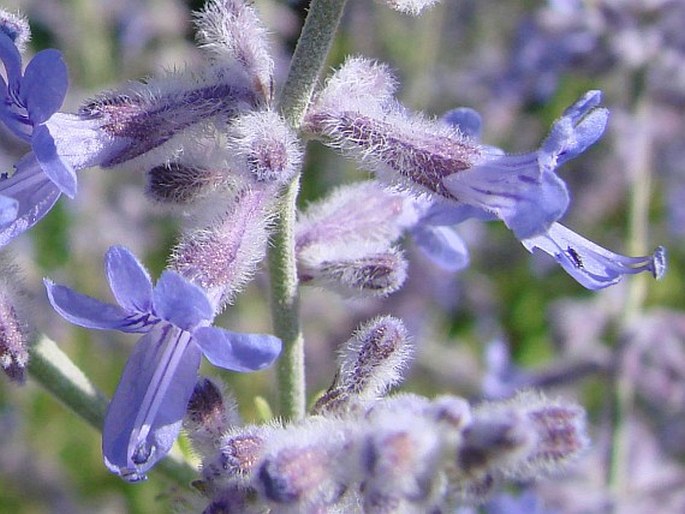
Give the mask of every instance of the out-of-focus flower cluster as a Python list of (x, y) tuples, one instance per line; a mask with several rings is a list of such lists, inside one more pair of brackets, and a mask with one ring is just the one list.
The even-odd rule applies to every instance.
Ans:
[(432, 400), (413, 394), (384, 395), (390, 387), (399, 383), (413, 349), (400, 320), (387, 316), (365, 323), (341, 348), (338, 373), (331, 387), (321, 396), (306, 419), (298, 423), (242, 426), (235, 421), (235, 408), (223, 398), (220, 387), (208, 380), (199, 383), (194, 392), (184, 425), (202, 461), (202, 479), (194, 484), (210, 501), (203, 512), (383, 512), (450, 512), (459, 505), (483, 502), (503, 480), (524, 480), (554, 471), (581, 454), (587, 447), (583, 409), (571, 403), (549, 400), (535, 393), (523, 393), (509, 401), (488, 402), (475, 406), (456, 396), (440, 396)]

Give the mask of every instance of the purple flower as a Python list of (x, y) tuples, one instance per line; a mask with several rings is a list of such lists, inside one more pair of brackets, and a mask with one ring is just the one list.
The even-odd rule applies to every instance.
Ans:
[(16, 203), (14, 215), (0, 219), (0, 246), (4, 245), (8, 240), (30, 227), (47, 213), (63, 192), (72, 198), (76, 192), (76, 176), (73, 166), (58, 153), (53, 131), (47, 125), (62, 103), (68, 87), (67, 69), (60, 52), (50, 49), (38, 52), (29, 63), (23, 73), (21, 56), (15, 43), (5, 32), (0, 30), (0, 56), (6, 71), (7, 83), (0, 77), (0, 92), (2, 99), (0, 106), (0, 120), (18, 137), (29, 143), (32, 149), (16, 166), (16, 172), (13, 176), (0, 180), (0, 192), (5, 196), (13, 198)]
[[(451, 193), (474, 194), (500, 199), (498, 209), (485, 209), (475, 205), (451, 205), (447, 202), (435, 203), (421, 221), (428, 226), (441, 226), (459, 223), (471, 217), (487, 220), (498, 218), (503, 219), (530, 252), (539, 250), (551, 255), (574, 278), (586, 288), (596, 290), (615, 284), (625, 275), (648, 271), (656, 278), (661, 278), (666, 269), (665, 248), (659, 247), (651, 256), (629, 257), (614, 253), (584, 238), (556, 222), (557, 216), (551, 216), (541, 224), (540, 213), (554, 213), (553, 205), (559, 202), (561, 190), (556, 187), (563, 184), (553, 173), (554, 169), (583, 152), (599, 138), (605, 129), (608, 112), (597, 107), (601, 99), (600, 91), (590, 91), (568, 109), (560, 119), (555, 122), (550, 133), (537, 152), (516, 156), (503, 155), (500, 150), (491, 149), (483, 153), (495, 156), (467, 171), (446, 177), (443, 182)], [(455, 126), (472, 138), (480, 134), (480, 117), (469, 109), (458, 109), (446, 113), (442, 120)], [(517, 188), (506, 176), (506, 172), (514, 175), (513, 180), (534, 181), (536, 174), (549, 188)], [(471, 179), (462, 180), (461, 176), (474, 171), (482, 182), (477, 188)], [(540, 233), (538, 228), (547, 224), (547, 229)], [(550, 209), (539, 209), (540, 205), (548, 205)], [(483, 187), (490, 180), (491, 187)]]
[(0, 57), (6, 70), (7, 84), (0, 76), (0, 84), (2, 91), (2, 105), (0, 105), (0, 119), (15, 135), (31, 144), (33, 154), (43, 171), (60, 190), (72, 198), (76, 193), (76, 175), (71, 165), (58, 154), (53, 136), (46, 123), (57, 111), (63, 103), (68, 87), (67, 69), (60, 52), (53, 49), (44, 50), (36, 54), (22, 73), (22, 60), (19, 51), (10, 37), (0, 30)]
[(113, 472), (130, 482), (145, 479), (145, 473), (169, 451), (179, 431), (188, 402), (194, 388), (202, 353), (214, 365), (233, 371), (244, 372), (259, 370), (271, 364), (280, 353), (282, 341), (270, 335), (236, 333), (209, 326), (216, 313), (203, 290), (174, 271), (165, 270), (154, 287), (148, 274), (137, 259), (125, 247), (110, 247), (106, 255), (105, 266), (109, 284), (118, 305), (107, 304), (45, 279), (48, 296), (55, 310), (68, 321), (87, 328), (110, 329), (143, 334), (129, 359), (106, 415), (103, 431), (103, 449), (105, 464)]
[[(472, 167), (452, 174), (442, 179), (442, 183), (452, 196), (460, 202), (487, 211), (500, 219), (521, 239), (542, 233), (565, 213), (569, 202), (568, 192), (564, 183), (555, 173), (557, 167), (582, 153), (602, 135), (608, 118), (608, 110), (598, 107), (602, 94), (598, 91), (591, 91), (567, 109), (561, 118), (555, 122), (548, 136), (537, 151), (519, 155), (508, 155), (497, 149), (484, 147), (480, 158)], [(460, 127), (468, 123), (469, 131), (478, 131), (473, 115), (448, 113), (447, 122)]]

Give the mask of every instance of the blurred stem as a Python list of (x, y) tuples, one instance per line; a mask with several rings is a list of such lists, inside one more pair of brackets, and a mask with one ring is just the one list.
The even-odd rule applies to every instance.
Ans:
[[(45, 389), (64, 403), (93, 427), (101, 432), (108, 403), (106, 396), (100, 392), (68, 356), (51, 340), (45, 336), (40, 336), (37, 342), (32, 346), (28, 370), (33, 379), (42, 385)], [(197, 477), (197, 472), (179, 456), (171, 454), (159, 463), (157, 467), (164, 475), (182, 485), (186, 486)]]
[[(641, 95), (636, 103), (629, 130), (637, 131), (619, 136), (628, 138), (629, 151), (624, 152), (623, 160), (626, 171), (631, 181), (628, 221), (629, 240), (628, 255), (645, 255), (648, 250), (649, 204), (652, 187), (651, 170), (652, 154), (652, 144), (649, 100)], [(630, 496), (630, 442), (631, 438), (629, 418), (632, 414), (635, 393), (632, 381), (623, 368), (623, 354), (629, 341), (620, 343), (615, 349), (616, 367), (614, 379), (614, 432), (610, 471), (610, 481), (615, 501), (615, 512), (621, 512), (621, 502)], [(630, 280), (624, 302), (620, 329), (621, 333), (641, 313), (647, 292), (649, 277), (639, 273)]]
[[(269, 266), (271, 278), (271, 306), (274, 332), (283, 342), (283, 351), (278, 364), (278, 382), (280, 398), (280, 415), (287, 419), (301, 419), (305, 416), (306, 400), (304, 360), (304, 341), (300, 326), (298, 277), (296, 268), (294, 234), (296, 204), (300, 180), (299, 175), (290, 183), (277, 206), (277, 219), (272, 238), (272, 244), (269, 254)], [(320, 74), (324, 66), (344, 8), (346, 0), (313, 0), (306, 19), (292, 59), (288, 76), (281, 95), (279, 108), (286, 120), (297, 129), (300, 125)]]

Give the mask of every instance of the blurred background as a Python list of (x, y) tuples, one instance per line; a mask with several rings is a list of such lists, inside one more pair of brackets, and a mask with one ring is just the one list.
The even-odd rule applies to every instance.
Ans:
[[(601, 89), (612, 116), (605, 136), (583, 155), (559, 170), (573, 196), (563, 223), (612, 251), (644, 256), (660, 244), (668, 249), (669, 269), (661, 282), (639, 275), (598, 293), (587, 292), (551, 260), (532, 257), (501, 223), (467, 222), (457, 228), (471, 250), (471, 266), (457, 274), (436, 269), (407, 241), (410, 277), (402, 290), (384, 300), (344, 300), (327, 291), (303, 289), (302, 311), (307, 349), (308, 393), (312, 399), (329, 385), (334, 375), (336, 349), (359, 323), (381, 313), (395, 314), (406, 322), (418, 350), (402, 390), (429, 395), (449, 393), (475, 400), (510, 396), (517, 388), (543, 388), (549, 396), (575, 399), (587, 408), (593, 449), (566, 475), (513, 488), (482, 511), (509, 513), (685, 513), (685, 246), (685, 3), (679, 0), (553, 0), (547, 1), (445, 0), (418, 18), (403, 16), (374, 1), (350, 0), (330, 60), (331, 70), (348, 55), (362, 55), (390, 64), (400, 80), (399, 98), (409, 108), (433, 116), (460, 105), (474, 108), (484, 116), (483, 141), (514, 153), (535, 149), (561, 112), (588, 89)], [(178, 235), (178, 221), (144, 197), (144, 175), (89, 169), (79, 173), (80, 195), (74, 200), (63, 199), (39, 225), (4, 249), (1, 258), (16, 262), (33, 305), (33, 324), (57, 343), (109, 397), (112, 393), (135, 338), (112, 332), (89, 332), (66, 323), (49, 307), (41, 283), (44, 275), (99, 298), (110, 298), (102, 270), (102, 257), (110, 244), (125, 244), (158, 276)], [(99, 434), (30, 379), (20, 388), (2, 377), (0, 381), (0, 513), (168, 513), (175, 486), (157, 471), (144, 484), (128, 485), (107, 471), (102, 463)], [(25, 13), (34, 33), (27, 55), (51, 46), (64, 52), (72, 83), (64, 110), (73, 111), (86, 99), (117, 84), (200, 64), (201, 57), (195, 45), (191, 11), (202, 7), (203, 1), (161, 0), (3, 0), (3, 8)], [(314, 142), (309, 147), (301, 197), (302, 207), (339, 184), (367, 178), (368, 174)], [(282, 81), (308, 2), (258, 0), (254, 2), (271, 34), (278, 78)], [(270, 331), (266, 278), (259, 275), (218, 322), (236, 331)], [(203, 365), (203, 373), (223, 379), (235, 394), (245, 421), (257, 420), (255, 397), (276, 401), (273, 371), (234, 376)], [(28, 148), (0, 128), (0, 169), (7, 171)]]

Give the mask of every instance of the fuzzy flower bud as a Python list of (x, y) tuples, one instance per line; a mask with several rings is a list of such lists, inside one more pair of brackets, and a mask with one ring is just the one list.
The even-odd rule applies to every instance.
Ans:
[(337, 292), (344, 296), (371, 296), (384, 297), (398, 290), (403, 284), (407, 275), (406, 271), (407, 263), (401, 251), (393, 247), (386, 250), (375, 245), (365, 245), (354, 247), (333, 247), (326, 249), (322, 247), (317, 248), (320, 253), (307, 252), (306, 257), (300, 259), (298, 272), (302, 283), (312, 282), (317, 285)]
[(4, 9), (0, 9), (0, 31), (7, 35), (17, 48), (18, 52), (23, 52), (31, 37), (31, 32), (29, 24), (26, 18), (21, 15), (12, 13)]
[(239, 170), (244, 170), (253, 181), (262, 182), (286, 183), (298, 172), (302, 159), (302, 151), (298, 142), (296, 135), (283, 118), (273, 111), (256, 111), (239, 117), (231, 123), (232, 136), (229, 142), (229, 152), (233, 153), (238, 162), (235, 167)]
[(432, 6), (439, 2), (439, 0), (377, 0), (383, 2), (389, 7), (397, 11), (407, 14), (418, 16), (423, 10)]
[(205, 49), (216, 61), (225, 62), (230, 66), (236, 63), (249, 78), (254, 87), (266, 102), (271, 101), (273, 90), (273, 73), (274, 63), (268, 50), (267, 32), (251, 4), (243, 0), (210, 0), (201, 11), (195, 13), (195, 21), (197, 28), (197, 40), (201, 48)]
[(373, 401), (385, 394), (389, 388), (401, 381), (401, 372), (412, 354), (412, 350), (405, 327), (399, 319), (389, 316), (384, 316), (375, 319), (361, 326), (349, 340), (344, 344), (339, 361), (339, 372), (334, 383), (314, 407), (314, 413), (341, 412), (358, 402), (362, 404)]
[(402, 254), (393, 244), (400, 236), (403, 230), (415, 223), (419, 215), (412, 201), (405, 195), (382, 188), (377, 182), (369, 181), (341, 187), (323, 200), (313, 204), (300, 216), (296, 228), (296, 249), (300, 279), (305, 283), (309, 282), (338, 291), (344, 295), (360, 295), (385, 296), (400, 288), (406, 277), (406, 262)]
[[(528, 407), (526, 414), (537, 434), (537, 443), (526, 459), (526, 466), (523, 471), (523, 476), (535, 476), (545, 472), (553, 472), (567, 465), (578, 457), (590, 445), (586, 432), (585, 411), (577, 405), (546, 401), (542, 398), (533, 396), (527, 403)], [(527, 397), (523, 395), (522, 402)]]
[(246, 188), (238, 193), (229, 209), (210, 226), (206, 228), (187, 232), (175, 249), (171, 258), (170, 266), (189, 280), (203, 288), (216, 303), (220, 307), (231, 301), (240, 289), (253, 275), (257, 265), (265, 255), (272, 201), (274, 192), (267, 188), (254, 189)]
[(461, 468), (471, 475), (489, 471), (508, 477), (513, 477), (524, 480), (560, 469), (566, 466), (587, 448), (588, 442), (585, 426), (585, 415), (583, 409), (574, 404), (551, 401), (537, 394), (524, 392), (507, 402), (483, 404), (474, 414), (474, 422), (466, 429), (464, 442), (459, 451), (459, 463)]
[(292, 506), (297, 509), (292, 512), (314, 512), (316, 508), (321, 508), (336, 503), (345, 491), (346, 475), (349, 471), (348, 459), (350, 452), (346, 446), (347, 436), (346, 430), (338, 421), (318, 420), (303, 426), (295, 434), (284, 434), (282, 438), (272, 440), (270, 448), (261, 463), (255, 477), (255, 485), (258, 491), (271, 502), (277, 505)]
[(206, 485), (216, 490), (232, 486), (246, 487), (252, 474), (256, 471), (256, 466), (260, 463), (265, 451), (267, 442), (271, 434), (269, 428), (249, 426), (239, 429), (232, 429), (226, 432), (222, 437), (217, 450), (207, 454), (202, 464), (202, 474)]
[(20, 307), (17, 302), (17, 294), (12, 285), (4, 275), (0, 281), (0, 366), (10, 379), (18, 383), (23, 383), (25, 379), (26, 368), (29, 359), (28, 346), (28, 330), (18, 311)]
[(359, 242), (384, 242), (389, 244), (400, 237), (404, 229), (414, 223), (417, 216), (409, 199), (404, 195), (386, 188), (375, 181), (363, 181), (339, 187), (325, 198), (308, 206), (299, 216), (296, 227), (296, 249), (302, 256), (315, 247), (329, 247), (335, 245), (347, 246)]
[(153, 200), (162, 203), (180, 204), (185, 205), (202, 196), (207, 192), (219, 186), (225, 182), (225, 173), (221, 170), (176, 162), (172, 162), (156, 166), (149, 170), (146, 175), (147, 181), (145, 191), (146, 195)]
[(364, 493), (372, 503), (383, 497), (410, 501), (419, 504), (426, 502), (433, 495), (433, 490), (439, 483), (439, 466), (442, 450), (439, 433), (429, 421), (409, 413), (401, 414), (387, 412), (374, 418), (373, 429), (368, 435), (362, 459), (365, 463), (368, 476), (364, 482)]
[(195, 387), (192, 395), (188, 403), (186, 415), (183, 422), (183, 427), (188, 434), (195, 448), (202, 453), (209, 453), (217, 447), (221, 438), (230, 427), (238, 422), (237, 407), (232, 399), (226, 404), (225, 396), (217, 385), (212, 381), (206, 378), (200, 378)]

